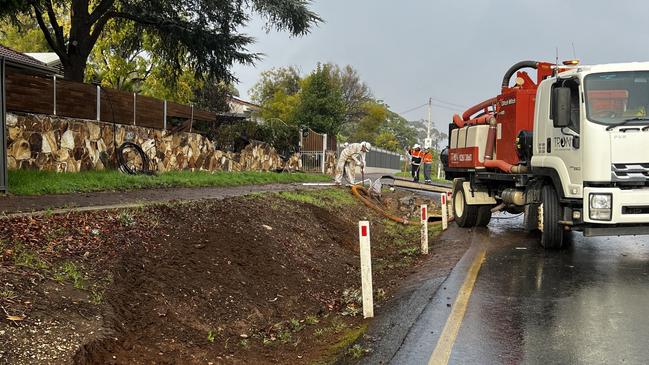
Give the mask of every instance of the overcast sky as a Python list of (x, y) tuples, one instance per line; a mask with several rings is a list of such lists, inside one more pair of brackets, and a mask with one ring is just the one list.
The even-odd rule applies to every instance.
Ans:
[[(296, 65), (306, 74), (319, 62), (332, 62), (341, 65), (349, 64), (358, 70), (362, 78), (371, 88), (376, 98), (384, 100), (394, 111), (400, 113), (426, 103), (429, 97), (457, 105), (469, 106), (498, 94), (501, 77), (509, 66), (521, 60), (541, 60), (554, 61), (556, 46), (561, 60), (573, 58), (573, 42), (577, 57), (587, 64), (649, 60), (649, 21), (649, 2), (640, 1), (578, 0), (567, 1), (549, 0), (544, 2), (521, 0), (462, 0), (444, 1), (402, 0), (316, 0), (311, 7), (326, 21), (303, 38), (291, 38), (286, 33), (264, 32), (259, 21), (252, 22), (246, 32), (257, 39), (250, 51), (265, 53), (264, 59), (253, 66), (238, 66), (233, 70), (240, 81), (238, 87), (243, 98), (248, 97), (248, 90), (257, 80), (260, 72), (275, 67)], [(438, 103), (433, 108), (433, 121), (444, 131), (454, 111), (462, 112), (464, 108)], [(426, 107), (402, 115), (411, 121), (427, 117)]]

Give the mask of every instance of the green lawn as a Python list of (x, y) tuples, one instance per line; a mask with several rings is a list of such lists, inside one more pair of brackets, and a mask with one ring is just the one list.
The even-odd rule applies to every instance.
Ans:
[(35, 195), (101, 191), (129, 190), (145, 188), (186, 187), (203, 187), (214, 186), (221, 187), (278, 183), (315, 182), (330, 181), (331, 177), (320, 174), (262, 172), (193, 172), (187, 171), (163, 173), (157, 176), (127, 175), (114, 170), (106, 171), (91, 171), (76, 173), (63, 173), (23, 170), (9, 171), (9, 193), (16, 195)]
[[(400, 173), (396, 173), (395, 176), (400, 177), (412, 178), (411, 177), (411, 173), (409, 172), (398, 172)], [(449, 183), (449, 181), (444, 179), (439, 179), (435, 176), (432, 176), (432, 181), (435, 182)], [(424, 178), (423, 174), (423, 171), (420, 171), (420, 180), (422, 183)]]

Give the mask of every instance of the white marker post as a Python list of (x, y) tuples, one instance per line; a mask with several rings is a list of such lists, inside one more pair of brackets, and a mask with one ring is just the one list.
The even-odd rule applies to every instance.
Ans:
[(360, 251), (361, 271), (362, 291), (363, 313), (364, 318), (371, 318), (374, 316), (373, 309), (373, 299), (372, 276), (371, 261), (370, 236), (369, 221), (359, 221), (359, 233)]
[(427, 255), (429, 251), (428, 244), (428, 216), (427, 205), (421, 205), (420, 211), (421, 213), (421, 252), (423, 255)]
[(441, 204), (442, 224), (442, 229), (445, 230), (448, 228), (448, 224), (447, 203), (447, 194), (442, 192), (441, 197)]

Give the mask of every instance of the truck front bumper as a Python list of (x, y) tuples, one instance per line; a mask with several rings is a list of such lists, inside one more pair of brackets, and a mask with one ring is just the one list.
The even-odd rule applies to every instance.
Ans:
[[(623, 230), (630, 230), (629, 234), (649, 234), (649, 188), (642, 188), (630, 189), (586, 187), (584, 188), (583, 209), (583, 221), (604, 228), (619, 228), (620, 233), (611, 233), (614, 234), (625, 234)], [(590, 200), (592, 194), (610, 194), (611, 198), (611, 220), (599, 220), (591, 218), (590, 205)], [(645, 228), (648, 230), (643, 233), (635, 233), (636, 229), (631, 229), (632, 227)]]

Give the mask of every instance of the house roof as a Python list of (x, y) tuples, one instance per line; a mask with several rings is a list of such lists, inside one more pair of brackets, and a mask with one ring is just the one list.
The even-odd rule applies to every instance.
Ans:
[(7, 60), (22, 65), (35, 67), (44, 71), (47, 69), (53, 71), (48, 65), (34, 58), (20, 52), (14, 50), (10, 48), (0, 45), (0, 58), (4, 57)]
[(236, 104), (240, 104), (248, 106), (255, 108), (260, 108), (260, 106), (256, 104), (246, 101), (243, 100), (233, 96), (230, 96), (229, 98), (231, 102), (232, 102)]
[(27, 56), (35, 59), (46, 64), (50, 65), (54, 63), (60, 63), (60, 60), (58, 56), (55, 52), (36, 52), (34, 53), (25, 53), (23, 54)]

